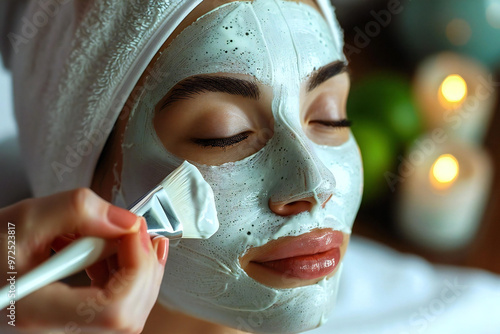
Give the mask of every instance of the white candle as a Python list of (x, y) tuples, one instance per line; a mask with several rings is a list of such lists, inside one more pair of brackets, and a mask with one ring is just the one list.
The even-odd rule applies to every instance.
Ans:
[(493, 79), (493, 75), (484, 66), (472, 59), (452, 53), (446, 52), (429, 58), (420, 65), (415, 76), (414, 85), (414, 91), (415, 99), (424, 117), (425, 123), (428, 129), (442, 128), (454, 137), (470, 143), (479, 144), (483, 141), (494, 109), (496, 98), (496, 84)]
[(492, 177), (492, 164), (488, 155), (484, 150), (464, 143), (454, 142), (449, 142), (442, 145), (436, 145), (432, 153), (426, 154), (420, 163), (414, 166), (413, 172), (406, 177), (402, 182), (398, 211), (398, 226), (403, 235), (418, 244), (424, 247), (437, 250), (451, 250), (464, 246), (474, 238), (481, 222), (485, 205), (488, 199)]

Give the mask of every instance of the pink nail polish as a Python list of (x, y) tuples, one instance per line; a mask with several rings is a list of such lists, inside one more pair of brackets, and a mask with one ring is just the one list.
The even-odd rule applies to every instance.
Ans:
[(158, 245), (157, 248), (157, 257), (160, 264), (164, 266), (166, 264), (167, 256), (168, 258), (168, 253), (169, 239), (165, 238), (162, 238), (162, 240), (160, 240)]
[(147, 254), (148, 253), (149, 255), (150, 250), (150, 246), (151, 242), (150, 237), (147, 231), (147, 226), (146, 222), (144, 218), (141, 218), (141, 222), (140, 233), (141, 242)]

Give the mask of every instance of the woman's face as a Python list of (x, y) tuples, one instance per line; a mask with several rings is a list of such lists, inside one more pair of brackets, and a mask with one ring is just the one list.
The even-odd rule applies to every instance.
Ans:
[[(176, 156), (202, 165), (219, 166), (234, 166), (228, 163), (238, 162), (249, 157), (256, 154), (265, 147), (274, 136), (273, 88), (259, 82), (256, 78), (246, 74), (223, 72), (191, 76), (176, 84), (156, 106), (154, 125), (156, 133), (166, 150)], [(340, 232), (325, 228), (310, 234), (310, 240), (304, 241), (284, 237), (260, 247), (250, 248), (240, 259), (241, 267), (249, 276), (266, 285), (278, 288), (289, 288), (314, 284), (326, 277), (332, 276), (347, 246), (349, 235), (345, 230)], [(306, 141), (302, 154), (315, 144), (335, 148), (345, 145), (351, 136), (345, 109), (350, 80), (343, 62), (335, 61), (310, 73), (300, 85), (300, 108), (294, 108), (300, 121), (299, 136)], [(335, 185), (333, 180), (316, 199), (313, 186), (310, 193), (294, 193), (276, 202), (264, 188), (269, 198), (266, 209), (278, 216), (289, 217), (320, 207), (326, 210), (326, 206), (333, 198)], [(338, 258), (335, 253), (320, 259), (296, 259), (277, 262), (267, 260), (287, 258), (290, 252), (280, 249), (292, 247), (298, 242), (298, 248), (313, 248), (307, 251), (297, 250), (296, 252), (312, 255), (325, 248), (329, 250), (332, 244), (338, 244)], [(292, 182), (305, 182), (296, 178), (285, 179), (277, 169), (274, 175), (284, 179), (276, 186), (282, 189), (293, 188)], [(310, 171), (302, 170), (302, 177), (307, 178)], [(284, 167), (297, 168), (292, 164), (286, 163)], [(335, 175), (322, 176), (326, 180)], [(300, 142), (299, 137), (291, 141)], [(325, 165), (320, 160), (317, 164)], [(313, 163), (309, 168), (316, 168)]]
[(300, 3), (275, 0), (258, 0), (251, 2), (237, 2), (226, 4), (203, 16), (184, 30), (162, 53), (154, 63), (141, 95), (133, 109), (123, 137), (121, 183), (113, 198), (113, 202), (128, 205), (159, 182), (185, 159), (196, 165), (214, 191), (220, 227), (219, 231), (209, 240), (183, 240), (171, 249), (159, 300), (164, 304), (193, 316), (248, 331), (267, 332), (295, 332), (313, 328), (322, 323), (334, 304), (342, 260), (361, 197), (361, 163), (358, 149), (349, 129), (345, 109), (349, 86), (349, 79), (343, 59), (340, 31), (332, 31), (317, 10)]

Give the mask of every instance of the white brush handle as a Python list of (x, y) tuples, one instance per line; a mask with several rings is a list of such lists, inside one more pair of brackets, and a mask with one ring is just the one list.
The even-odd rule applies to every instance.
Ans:
[[(76, 273), (88, 267), (96, 262), (102, 254), (105, 244), (105, 239), (93, 237), (84, 237), (74, 242), (42, 264), (23, 276), (16, 280), (15, 300), (19, 300), (39, 289), (47, 285)], [(8, 285), (0, 290), (0, 309), (7, 307), (12, 299), (8, 297), (10, 285)]]

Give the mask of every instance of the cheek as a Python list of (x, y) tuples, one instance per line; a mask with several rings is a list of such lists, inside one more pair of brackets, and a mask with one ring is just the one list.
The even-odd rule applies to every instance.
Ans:
[[(338, 147), (331, 147), (316, 145), (314, 146), (315, 152), (321, 161), (331, 172), (334, 175), (336, 183), (334, 195), (331, 200), (333, 202), (329, 210), (342, 212), (343, 218), (347, 225), (352, 225), (361, 201), (363, 184), (363, 177), (361, 156), (354, 138), (351, 133), (349, 140), (344, 144)], [(334, 212), (335, 215), (339, 215), (339, 212)]]

